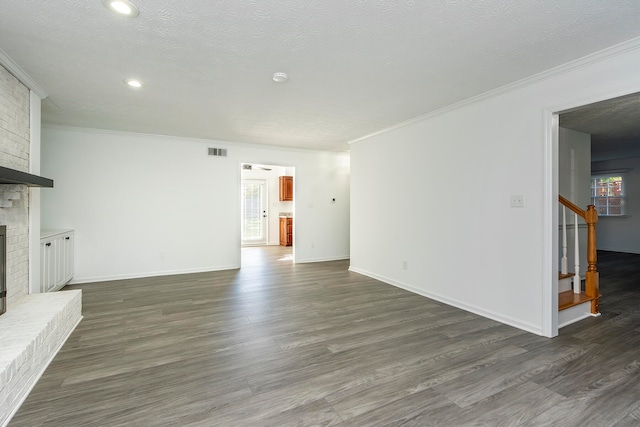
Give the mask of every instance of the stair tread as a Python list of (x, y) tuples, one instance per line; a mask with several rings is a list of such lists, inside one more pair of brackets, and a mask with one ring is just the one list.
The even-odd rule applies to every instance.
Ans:
[(564, 274), (560, 272), (559, 273), (559, 280), (565, 279), (566, 278), (570, 278), (576, 275), (574, 274), (576, 273), (570, 272)]
[(594, 297), (589, 297), (583, 292), (576, 294), (571, 290), (566, 291), (558, 293), (558, 309), (561, 310), (567, 309), (572, 307), (595, 299)]

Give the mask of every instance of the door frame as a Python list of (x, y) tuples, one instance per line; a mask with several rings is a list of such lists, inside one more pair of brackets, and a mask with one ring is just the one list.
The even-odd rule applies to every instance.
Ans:
[(569, 104), (555, 105), (543, 110), (544, 142), (544, 149), (543, 218), (543, 262), (542, 269), (543, 273), (542, 302), (542, 334), (547, 337), (554, 337), (558, 335), (558, 280), (557, 265), (559, 257), (558, 246), (558, 235), (559, 223), (558, 219), (559, 173), (559, 114), (587, 106), (591, 104), (629, 95), (638, 92), (638, 90), (627, 90), (622, 92), (615, 92), (591, 98), (584, 98)]
[[(238, 223), (236, 227), (237, 233), (237, 251), (239, 263), (237, 267), (241, 268), (242, 262), (242, 229), (241, 218), (242, 202), (241, 187), (243, 179), (243, 164), (257, 164), (265, 166), (271, 166), (286, 169), (286, 173), (294, 177), (293, 191), (294, 195), (292, 203), (292, 208), (293, 216), (295, 217), (297, 199), (296, 195), (297, 187), (295, 184), (297, 169), (298, 167), (293, 164), (286, 164), (265, 160), (258, 161), (240, 160), (237, 164), (237, 185), (236, 189), (237, 202), (236, 206), (238, 210), (236, 216)], [(293, 222), (293, 242), (291, 247), (293, 259), (293, 263), (296, 263), (296, 219)], [(267, 211), (273, 211), (273, 207), (268, 205)], [(269, 243), (267, 240), (267, 246)]]

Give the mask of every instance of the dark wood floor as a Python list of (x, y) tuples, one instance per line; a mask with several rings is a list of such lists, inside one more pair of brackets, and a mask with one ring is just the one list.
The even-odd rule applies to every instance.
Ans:
[(313, 425), (362, 426), (635, 426), (640, 425), (640, 255), (600, 253), (603, 316), (564, 328), (556, 339), (542, 338), (448, 306), (347, 271), (348, 261), (292, 265), (288, 247), (243, 248), (243, 268), (239, 270), (71, 286), (84, 291), (84, 317), (9, 426), (309, 426)]

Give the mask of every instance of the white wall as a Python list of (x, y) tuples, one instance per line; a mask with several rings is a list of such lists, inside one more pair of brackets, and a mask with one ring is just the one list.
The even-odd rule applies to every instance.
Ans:
[[(558, 166), (559, 170), (559, 193), (577, 205), (584, 209), (591, 203), (590, 191), (591, 163), (591, 135), (586, 133), (576, 131), (560, 127), (559, 132)], [(573, 167), (571, 163), (571, 153), (573, 150)], [(573, 179), (572, 176), (572, 166), (573, 168)]]
[[(296, 174), (295, 197), (297, 201), (295, 235), (295, 262), (308, 262), (347, 258), (349, 254), (349, 154), (289, 150), (245, 144), (82, 129), (44, 126), (42, 130), (42, 174), (55, 180), (55, 188), (42, 194), (42, 228), (47, 229), (67, 228), (76, 230), (75, 282), (97, 281), (121, 278), (235, 268), (240, 267), (240, 163), (280, 164), (295, 167)], [(228, 158), (207, 156), (207, 147), (228, 148)], [(338, 203), (330, 203), (330, 197), (337, 197)]]
[[(41, 197), (40, 196), (41, 188), (33, 187), (29, 189), (29, 293), (38, 293), (42, 292), (41, 285), (40, 252)], [(31, 174), (40, 175), (41, 121), (41, 98), (31, 90), (30, 95), (30, 138), (29, 169)]]
[[(591, 135), (586, 133), (576, 131), (560, 127), (559, 131), (558, 158), (559, 194), (563, 196), (584, 210), (591, 204), (591, 187), (590, 183), (591, 173)], [(575, 273), (574, 224), (574, 213), (566, 208), (567, 230), (567, 249), (568, 271)], [(587, 266), (587, 227), (584, 219), (578, 218), (579, 230), (579, 272), (581, 277), (585, 277)], [(561, 233), (560, 233), (558, 251), (562, 253)], [(559, 222), (561, 219), (561, 207), (559, 204)], [(558, 269), (560, 269), (560, 259), (558, 259)]]
[[(535, 333), (551, 336), (557, 333), (557, 286), (556, 251), (557, 239), (557, 144), (551, 131), (552, 113), (640, 90), (640, 42), (635, 42), (589, 57), (566, 67), (458, 105), (407, 124), (353, 143), (351, 149), (351, 269), (419, 293)], [(525, 195), (525, 208), (510, 208), (510, 195)], [(403, 270), (403, 261), (408, 262), (408, 270)]]
[(623, 252), (640, 254), (640, 157), (628, 157), (592, 163), (592, 171), (596, 174), (602, 172), (617, 171), (622, 170), (626, 171), (627, 209), (627, 215), (623, 217), (600, 217), (596, 230), (597, 248), (603, 250)]

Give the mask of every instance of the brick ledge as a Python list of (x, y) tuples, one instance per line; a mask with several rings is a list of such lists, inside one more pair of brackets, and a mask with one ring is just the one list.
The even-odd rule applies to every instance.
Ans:
[(0, 317), (0, 426), (6, 426), (43, 373), (82, 318), (81, 311), (81, 290), (69, 290), (52, 293), (26, 295), (9, 307), (7, 312)]

